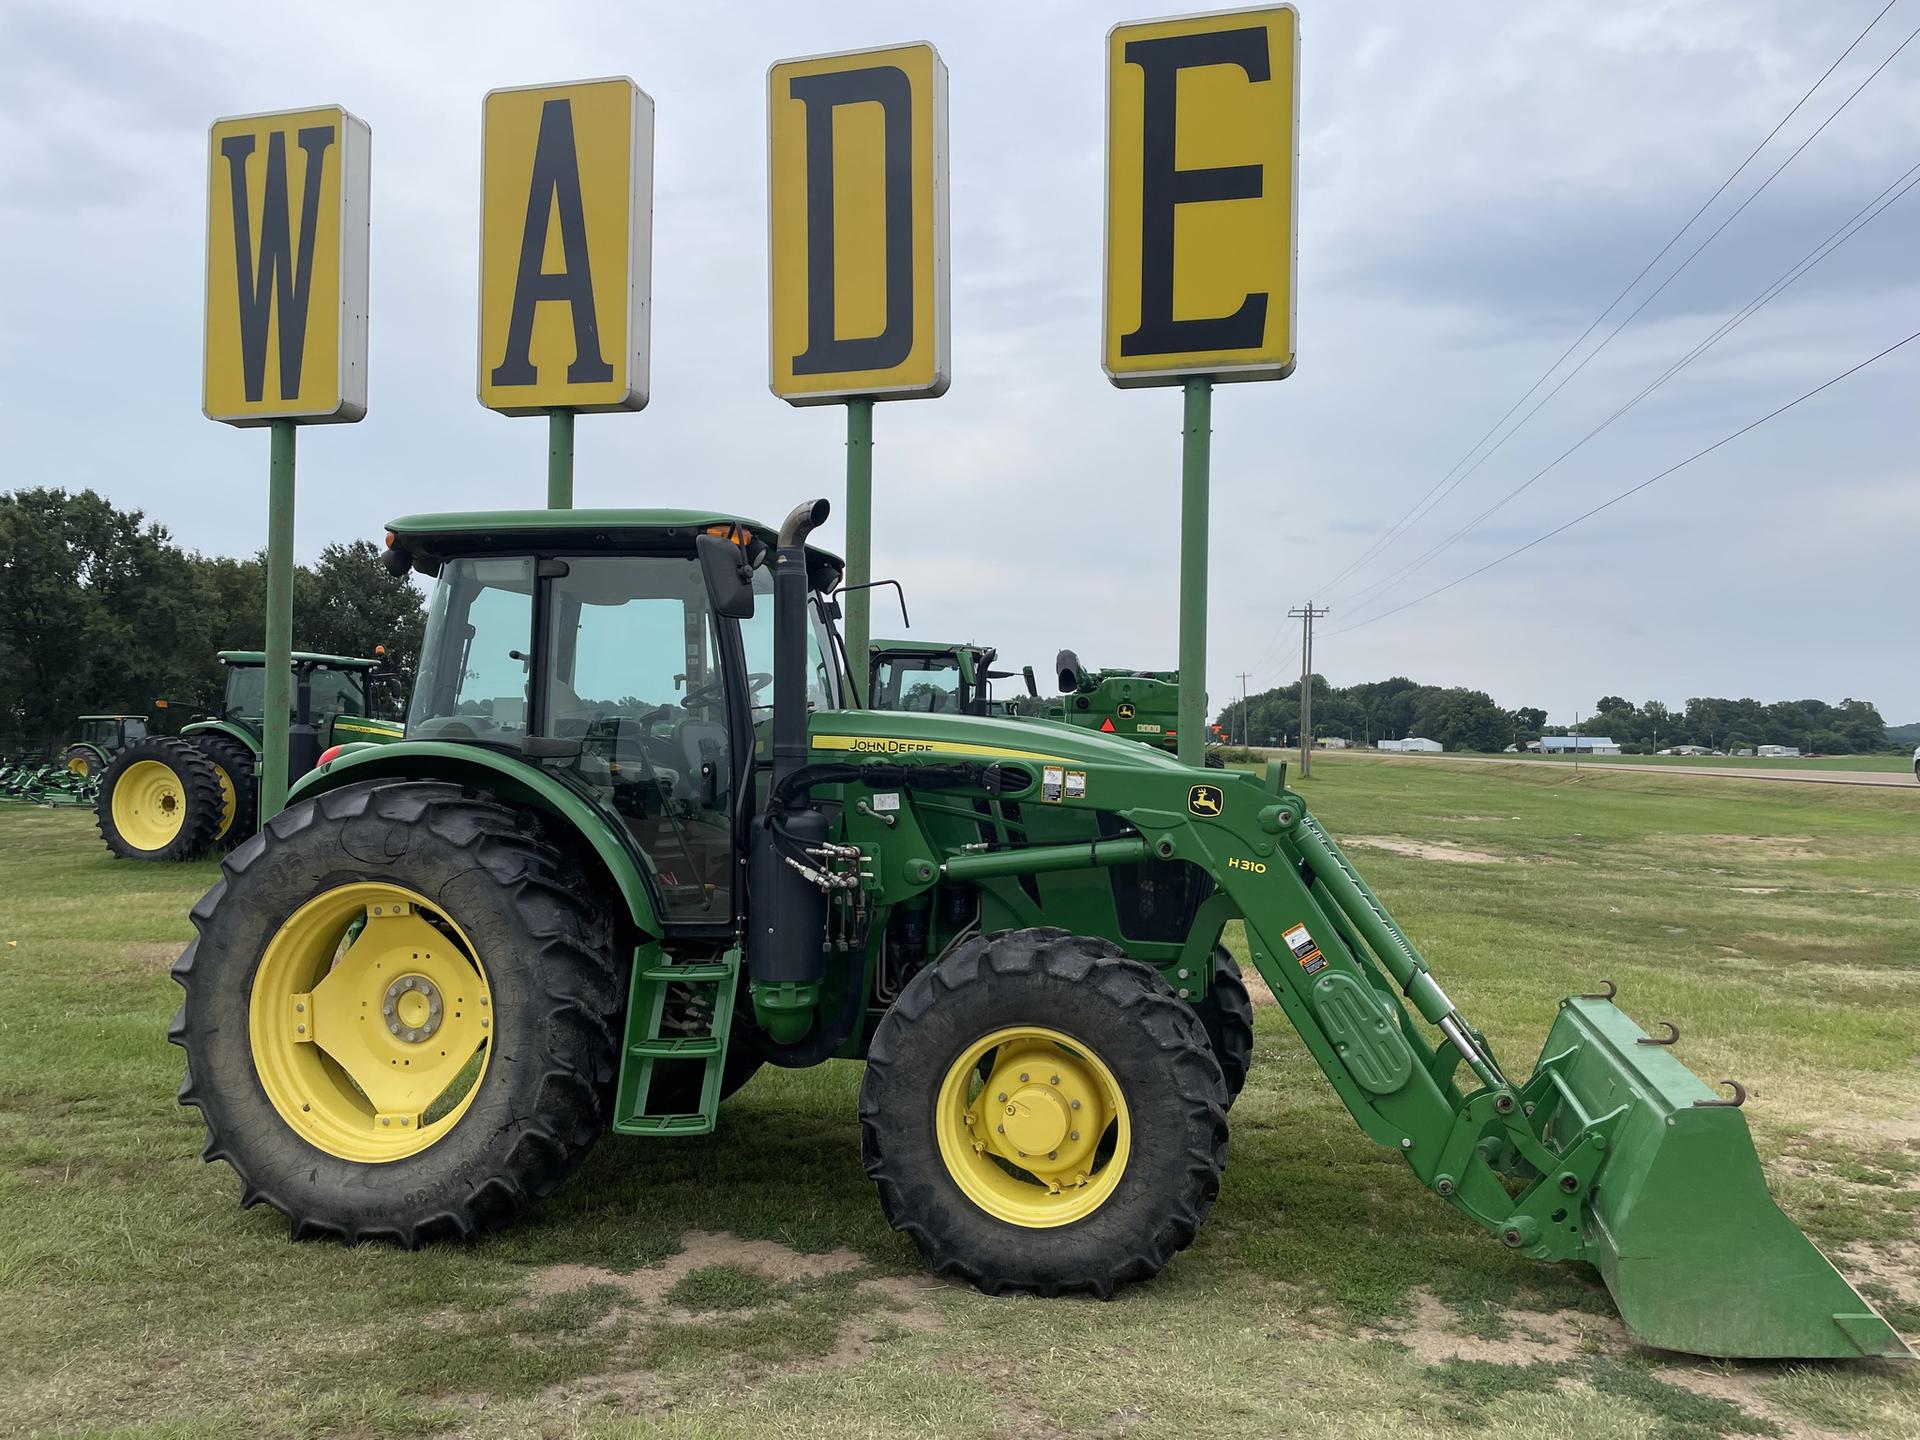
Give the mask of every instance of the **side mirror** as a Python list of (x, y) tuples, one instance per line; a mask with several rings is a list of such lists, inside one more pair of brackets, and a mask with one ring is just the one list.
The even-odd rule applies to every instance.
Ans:
[(751, 566), (742, 548), (726, 537), (702, 534), (695, 537), (696, 552), (715, 611), (722, 616), (733, 619), (750, 619), (754, 615), (755, 605)]
[(1022, 667), (1022, 673), (1029, 697), (1038, 698), (1039, 694), (1035, 673), (1031, 664)]

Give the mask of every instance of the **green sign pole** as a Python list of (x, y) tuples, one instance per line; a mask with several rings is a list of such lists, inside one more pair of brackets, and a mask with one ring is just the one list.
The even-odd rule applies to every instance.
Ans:
[(573, 505), (574, 413), (567, 409), (555, 409), (549, 412), (548, 509), (571, 509)]
[(864, 705), (868, 681), (870, 638), (870, 574), (872, 481), (872, 428), (874, 400), (865, 396), (847, 402), (846, 557), (845, 638), (857, 699)]
[(1180, 555), (1179, 690), (1177, 753), (1181, 763), (1199, 767), (1205, 762), (1206, 671), (1211, 379), (1196, 376), (1185, 381)]
[(289, 419), (272, 420), (267, 551), (266, 633), (263, 645), (265, 678), (262, 767), (259, 779), (259, 819), (262, 824), (284, 808), (288, 786), (291, 691), (293, 544), (294, 531), (296, 423)]

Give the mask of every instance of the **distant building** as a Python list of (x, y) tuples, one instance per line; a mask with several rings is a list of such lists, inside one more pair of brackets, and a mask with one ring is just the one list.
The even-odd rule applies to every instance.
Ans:
[(1662, 755), (1683, 756), (1708, 756), (1713, 753), (1708, 747), (1693, 745), (1681, 745), (1657, 752)]
[(1337, 750), (1349, 748), (1351, 742), (1344, 736), (1323, 736), (1316, 738), (1316, 747), (1333, 750)]
[(1800, 758), (1802, 753), (1798, 747), (1790, 746), (1761, 744), (1757, 748), (1757, 755), (1761, 758)]
[(1377, 747), (1384, 751), (1422, 753), (1440, 753), (1445, 749), (1442, 744), (1433, 740), (1419, 737), (1412, 737), (1399, 740), (1381, 740)]
[(1608, 736), (1544, 736), (1539, 743), (1543, 754), (1581, 754), (1614, 755), (1622, 754), (1621, 747)]

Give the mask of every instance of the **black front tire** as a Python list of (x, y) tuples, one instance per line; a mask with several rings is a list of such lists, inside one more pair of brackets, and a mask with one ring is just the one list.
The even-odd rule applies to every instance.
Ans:
[[(929, 1269), (964, 1278), (988, 1294), (1090, 1292), (1105, 1299), (1120, 1284), (1149, 1278), (1192, 1241), (1218, 1193), (1228, 1143), (1221, 1074), (1193, 1008), (1174, 996), (1156, 971), (1105, 941), (1051, 929), (1030, 929), (968, 939), (909, 983), (875, 1030), (860, 1100), (864, 1162), (889, 1223), (913, 1239)], [(1033, 1229), (993, 1217), (965, 1196), (943, 1159), (936, 1131), (936, 1099), (950, 1067), (986, 1034), (1013, 1025), (1045, 1026), (1076, 1038), (1113, 1070), (1129, 1112), (1133, 1147), (1116, 1187), (1096, 1210), (1068, 1224)]]
[(1226, 1089), (1226, 1106), (1230, 1109), (1244, 1085), (1253, 1058), (1254, 1022), (1252, 1003), (1238, 962), (1223, 946), (1215, 946), (1208, 994), (1194, 1006), (1222, 1071)]
[[(148, 737), (118, 752), (102, 775), (95, 802), (96, 825), (108, 849), (119, 858), (178, 863), (198, 858), (209, 851), (224, 807), (217, 775), (209, 760), (191, 743), (174, 737)], [(173, 772), (178, 792), (176, 799), (182, 813), (178, 827), (165, 843), (148, 848), (139, 843), (139, 837), (124, 834), (115, 816), (114, 799), (117, 788), (132, 767), (148, 762), (159, 763)]]
[(1218, 750), (1208, 750), (1205, 755), (1204, 760), (1205, 767), (1211, 769), (1223, 769), (1227, 768), (1223, 757)]
[[(168, 1037), (188, 1052), (180, 1103), (198, 1108), (208, 1131), (204, 1159), (227, 1161), (241, 1177), (243, 1205), (265, 1202), (288, 1217), (293, 1238), (332, 1236), (349, 1243), (380, 1238), (408, 1247), (502, 1228), (555, 1189), (577, 1167), (606, 1125), (625, 995), (606, 907), (583, 889), (560, 853), (536, 839), (528, 816), (446, 784), (405, 782), (344, 787), (284, 811), (225, 859), (222, 878), (191, 912), (198, 935), (172, 970), (186, 994)], [(249, 1040), (249, 1003), (256, 971), (268, 943), (295, 909), (331, 888), (366, 881), (403, 885), (429, 899), (470, 938), (486, 969), (496, 1027), (489, 1060), (469, 1107), (446, 1136), (414, 1154), (380, 1164), (346, 1160), (310, 1144), (286, 1124), (261, 1085)]]

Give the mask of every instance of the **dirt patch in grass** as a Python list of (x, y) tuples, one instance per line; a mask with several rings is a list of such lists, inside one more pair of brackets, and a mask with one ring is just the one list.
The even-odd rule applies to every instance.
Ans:
[(1740, 858), (1755, 857), (1769, 859), (1801, 859), (1814, 857), (1814, 837), (1802, 835), (1792, 836), (1762, 836), (1738, 834), (1715, 834), (1685, 835), (1677, 834), (1659, 838), (1665, 844), (1690, 850), (1696, 847), (1717, 848), (1735, 852)]
[(1507, 863), (1504, 858), (1484, 850), (1475, 849), (1447, 842), (1425, 842), (1393, 837), (1356, 835), (1343, 837), (1342, 845), (1365, 847), (1420, 859), (1449, 863), (1479, 865), (1495, 865)]
[(596, 1286), (606, 1286), (618, 1291), (636, 1305), (668, 1311), (667, 1296), (697, 1271), (725, 1268), (748, 1272), (775, 1287), (865, 1269), (867, 1260), (844, 1248), (820, 1254), (804, 1254), (774, 1242), (744, 1239), (722, 1233), (690, 1231), (682, 1235), (682, 1252), (644, 1270), (622, 1273), (595, 1266), (567, 1263), (536, 1269), (525, 1294), (529, 1303)]
[(1457, 1362), (1509, 1366), (1565, 1362), (1600, 1344), (1613, 1351), (1631, 1344), (1618, 1318), (1568, 1310), (1552, 1312), (1513, 1312), (1507, 1316), (1506, 1334), (1494, 1337), (1462, 1330), (1455, 1312), (1426, 1290), (1413, 1292), (1414, 1313), (1409, 1319), (1361, 1329), (1361, 1338), (1383, 1340), (1402, 1345), (1428, 1366)]

